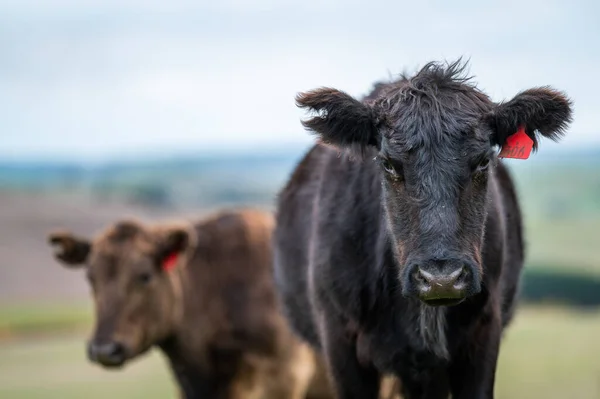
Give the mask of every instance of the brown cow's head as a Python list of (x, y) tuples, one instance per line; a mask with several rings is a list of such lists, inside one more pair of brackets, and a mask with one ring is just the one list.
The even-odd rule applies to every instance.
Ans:
[(86, 267), (89, 284), (92, 289), (96, 312), (96, 326), (94, 335), (88, 344), (88, 355), (91, 360), (107, 367), (117, 367), (170, 336), (181, 314), (179, 280), (173, 276), (184, 263), (180, 260), (174, 269), (165, 270), (164, 264), (175, 255), (182, 255), (190, 243), (193, 233), (185, 227), (149, 228), (133, 221), (120, 221), (92, 242), (65, 232), (51, 234), (48, 241), (58, 248), (54, 256), (68, 268)]
[(405, 295), (415, 297), (430, 305), (454, 304), (480, 291), (482, 275), (481, 252), (487, 209), (490, 173), (497, 161), (497, 148), (522, 126), (537, 148), (537, 134), (555, 140), (561, 136), (571, 119), (571, 102), (564, 94), (548, 87), (529, 89), (518, 94), (508, 102), (494, 103), (463, 76), (464, 65), (459, 61), (446, 66), (431, 62), (412, 77), (403, 77), (397, 81), (376, 87), (375, 93), (362, 102), (340, 91), (330, 88), (322, 88), (297, 95), (297, 105), (320, 114), (302, 123), (317, 134), (324, 143), (370, 155), (368, 163), (374, 156), (382, 186), (383, 205), (399, 268), (399, 278)]

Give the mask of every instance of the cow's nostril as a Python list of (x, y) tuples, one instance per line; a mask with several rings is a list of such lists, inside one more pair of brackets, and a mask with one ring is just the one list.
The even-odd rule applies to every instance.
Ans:
[(423, 273), (421, 269), (417, 266), (414, 271), (413, 273), (413, 277), (415, 281), (421, 284), (427, 284), (429, 280), (426, 277)]
[(88, 356), (91, 361), (100, 363), (106, 366), (116, 366), (122, 364), (126, 359), (126, 354), (125, 347), (121, 344), (117, 342), (111, 341), (112, 342), (100, 343), (93, 342), (88, 345)]
[(435, 276), (431, 273), (424, 270), (419, 267), (417, 267), (417, 271), (419, 280), (424, 283), (429, 284), (433, 284), (431, 283), (436, 281)]
[(111, 342), (106, 349), (107, 354), (110, 356), (117, 356), (122, 355), (124, 351), (122, 345), (118, 343), (112, 342)]
[(465, 280), (466, 276), (467, 269), (464, 266), (455, 270), (451, 273), (444, 279), (447, 283), (455, 286), (463, 284)]

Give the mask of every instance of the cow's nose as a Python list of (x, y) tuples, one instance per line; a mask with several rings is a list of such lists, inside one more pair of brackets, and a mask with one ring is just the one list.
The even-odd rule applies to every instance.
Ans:
[(126, 351), (123, 345), (115, 341), (101, 342), (93, 341), (88, 344), (88, 358), (92, 361), (108, 367), (122, 365), (126, 359)]
[(467, 296), (469, 281), (469, 270), (464, 265), (450, 271), (443, 270), (427, 270), (418, 266), (414, 272), (414, 282), (418, 297), (427, 304), (434, 305), (447, 305), (457, 303), (461, 301)]

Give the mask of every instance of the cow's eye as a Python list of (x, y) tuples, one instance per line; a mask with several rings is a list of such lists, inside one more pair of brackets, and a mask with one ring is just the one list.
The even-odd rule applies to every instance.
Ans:
[(152, 279), (152, 275), (150, 273), (144, 272), (145, 273), (141, 273), (137, 276), (136, 280), (139, 284), (144, 285), (148, 284)]
[(483, 160), (477, 165), (476, 170), (477, 173), (482, 173), (486, 172), (489, 166), (490, 162), (489, 158), (486, 158)]
[(389, 174), (389, 175), (393, 177), (397, 177), (398, 173), (396, 169), (392, 163), (387, 159), (383, 158), (381, 161), (381, 164), (385, 172)]

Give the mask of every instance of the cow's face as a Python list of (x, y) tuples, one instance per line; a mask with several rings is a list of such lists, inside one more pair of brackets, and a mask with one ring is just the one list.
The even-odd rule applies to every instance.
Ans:
[(535, 142), (535, 131), (546, 137), (557, 138), (571, 119), (570, 102), (563, 94), (548, 88), (526, 90), (507, 103), (496, 104), (461, 76), (462, 66), (457, 63), (445, 68), (431, 63), (414, 76), (377, 88), (378, 96), (367, 102), (360, 102), (335, 89), (324, 88), (298, 95), (298, 104), (321, 113), (303, 124), (317, 132), (326, 143), (363, 152), (376, 153), (377, 172), (382, 184), (382, 202), (398, 266), (398, 274), (404, 295), (417, 298), (429, 305), (446, 305), (455, 304), (480, 291), (483, 271), (481, 250), (487, 213), (488, 185), (491, 171), (497, 161), (496, 149), (522, 125)]
[(179, 281), (176, 277), (177, 269), (164, 270), (165, 262), (183, 251), (188, 241), (188, 234), (185, 229), (177, 229), (154, 231), (135, 222), (124, 221), (116, 224), (93, 242), (75, 236), (69, 233), (55, 233), (50, 236), (50, 242), (57, 247), (56, 258), (68, 267), (85, 266), (95, 305), (96, 316), (95, 331), (87, 346), (89, 359), (106, 367), (119, 367), (128, 360), (146, 351), (152, 346), (166, 339), (173, 331), (181, 312)]

